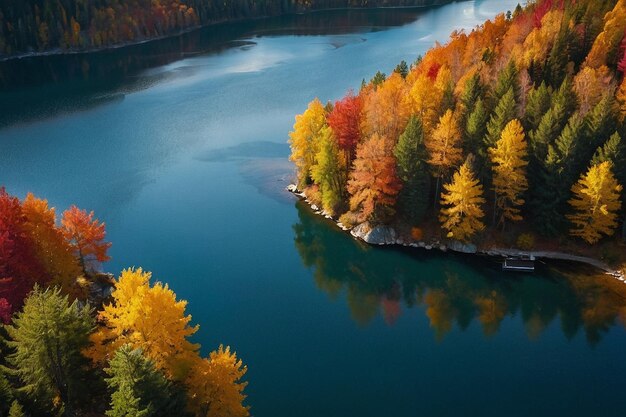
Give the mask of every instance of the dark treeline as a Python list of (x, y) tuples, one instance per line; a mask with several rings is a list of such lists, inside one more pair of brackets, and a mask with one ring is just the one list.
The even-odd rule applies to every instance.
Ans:
[(251, 0), (215, 1), (209, 0), (5, 0), (0, 2), (0, 54), (9, 55), (56, 49), (72, 50), (97, 48), (169, 35), (189, 28), (226, 20), (275, 15), (333, 8), (356, 7), (413, 6), (433, 5), (446, 2), (441, 0), (284, 0), (277, 1)]

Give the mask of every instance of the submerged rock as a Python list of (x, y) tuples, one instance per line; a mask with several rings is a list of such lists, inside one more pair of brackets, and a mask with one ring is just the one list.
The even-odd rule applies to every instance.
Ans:
[(448, 248), (453, 251), (458, 252), (469, 254), (473, 254), (477, 253), (477, 246), (473, 244), (469, 243), (465, 243), (458, 241), (450, 241), (448, 244)]

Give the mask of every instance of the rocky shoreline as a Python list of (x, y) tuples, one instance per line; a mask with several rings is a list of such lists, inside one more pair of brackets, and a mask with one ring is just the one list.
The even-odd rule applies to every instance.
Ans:
[(341, 229), (349, 233), (355, 238), (371, 245), (390, 245), (417, 248), (428, 250), (439, 250), (445, 252), (449, 251), (466, 254), (473, 254), (497, 258), (516, 257), (531, 257), (535, 259), (560, 260), (585, 264), (600, 270), (626, 285), (626, 277), (623, 271), (616, 270), (601, 260), (567, 253), (550, 251), (525, 251), (517, 249), (492, 247), (486, 248), (481, 248), (474, 244), (450, 240), (442, 241), (435, 239), (424, 241), (418, 241), (407, 239), (401, 236), (390, 226), (380, 225), (372, 227), (368, 222), (362, 223), (352, 228), (347, 227), (310, 201), (304, 192), (298, 190), (296, 185), (291, 184), (285, 189), (307, 203), (315, 213), (331, 220)]

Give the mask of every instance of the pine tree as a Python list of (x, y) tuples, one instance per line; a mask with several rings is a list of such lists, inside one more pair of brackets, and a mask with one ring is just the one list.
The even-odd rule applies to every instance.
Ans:
[(480, 98), (476, 101), (473, 112), (469, 115), (465, 127), (465, 140), (463, 144), (464, 154), (474, 153), (479, 155), (487, 153), (483, 150), (484, 146), (483, 139), (487, 132), (486, 128), (489, 115), (482, 99)]
[(94, 327), (90, 306), (81, 307), (76, 300), (70, 305), (67, 296), (61, 296), (59, 289), (48, 289), (44, 291), (36, 287), (24, 304), (23, 311), (17, 314), (8, 330), (15, 352), (8, 357), (9, 364), (16, 369), (20, 378), (25, 384), (24, 391), (43, 404), (50, 404), (50, 409), (54, 409), (53, 404), (58, 398), (66, 416), (72, 416), (77, 405), (87, 397), (82, 394), (86, 386), (85, 380), (88, 376), (88, 361), (81, 352), (89, 345), (89, 335)]
[(11, 404), (13, 400), (13, 394), (11, 386), (9, 382), (5, 376), (1, 368), (0, 369), (0, 415), (5, 415), (8, 411), (9, 404)]
[(316, 163), (311, 170), (311, 175), (314, 182), (319, 185), (322, 197), (322, 205), (324, 210), (331, 215), (334, 215), (338, 206), (343, 200), (345, 196), (346, 178), (346, 171), (342, 165), (338, 147), (333, 132), (329, 127), (324, 127), (320, 133), (320, 139), (319, 150), (316, 156)]
[(396, 72), (402, 76), (402, 78), (406, 78), (408, 74), (409, 70), (408, 66), (406, 62), (407, 61), (402, 60), (396, 67), (394, 70), (394, 72)]
[(506, 67), (499, 74), (496, 85), (493, 92), (493, 97), (494, 103), (498, 104), (508, 91), (512, 89), (513, 95), (514, 102), (519, 102), (521, 94), (520, 86), (518, 80), (519, 72), (514, 61), (510, 60)]
[(105, 379), (112, 393), (111, 398), (111, 407), (106, 413), (108, 417), (155, 416), (167, 416), (184, 414), (184, 398), (181, 391), (176, 389), (155, 366), (154, 362), (143, 356), (141, 349), (134, 349), (129, 345), (124, 345), (117, 350), (105, 371), (109, 377)]
[(605, 94), (598, 104), (586, 115), (585, 120), (587, 131), (586, 146), (581, 147), (581, 157), (587, 160), (590, 160), (598, 147), (602, 146), (603, 142), (614, 132), (617, 125), (617, 115), (615, 111), (615, 100), (613, 96), (609, 94)]
[(428, 203), (429, 177), (427, 170), (426, 162), (428, 155), (424, 143), (424, 137), (423, 126), (420, 120), (416, 116), (412, 116), (404, 132), (399, 138), (394, 150), (397, 166), (397, 174), (402, 183), (402, 188), (398, 196), (398, 204), (400, 211), (405, 217), (411, 225), (417, 225), (422, 219), (425, 213)]
[(510, 88), (502, 97), (499, 101), (487, 125), (487, 133), (484, 139), (485, 146), (486, 148), (493, 147), (499, 138), (505, 126), (512, 120), (516, 118), (517, 114), (517, 105), (515, 101), (513, 88)]
[(597, 243), (603, 235), (611, 236), (617, 226), (617, 212), (621, 209), (620, 195), (622, 188), (613, 175), (610, 162), (603, 162), (591, 167), (572, 188), (575, 197), (570, 200), (571, 207), (576, 212), (567, 216), (574, 227), (569, 231), (572, 236), (579, 237), (591, 244)]
[(494, 218), (499, 214), (498, 223), (504, 228), (506, 220), (517, 221), (522, 220), (519, 208), (524, 202), (521, 196), (529, 186), (526, 178), (527, 154), (527, 146), (522, 126), (518, 120), (514, 119), (504, 129), (501, 136), (495, 147), (489, 149), (493, 170), (493, 182), (496, 198), (495, 203)]
[(543, 116), (548, 110), (550, 108), (552, 91), (543, 81), (539, 87), (531, 89), (529, 93), (525, 110), (524, 123), (525, 131), (529, 132), (537, 129)]
[(439, 218), (443, 228), (448, 231), (447, 237), (462, 241), (467, 241), (477, 232), (483, 230), (485, 226), (482, 222), (484, 215), (481, 205), (485, 203), (482, 186), (472, 172), (468, 162), (465, 162), (454, 175), (451, 183), (444, 185), (445, 192), (442, 195), (441, 203), (442, 207)]

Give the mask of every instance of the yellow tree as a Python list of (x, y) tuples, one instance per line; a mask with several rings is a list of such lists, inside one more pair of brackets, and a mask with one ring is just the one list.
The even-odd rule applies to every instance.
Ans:
[(22, 204), (22, 212), (26, 219), (25, 227), (27, 232), (35, 243), (35, 254), (52, 278), (51, 284), (60, 286), (66, 294), (70, 294), (74, 299), (83, 295), (77, 284), (77, 279), (82, 273), (78, 260), (74, 255), (72, 246), (66, 241), (61, 230), (56, 225), (56, 218), (55, 209), (48, 206), (47, 200), (36, 198), (32, 193), (28, 193)]
[(614, 51), (618, 46), (624, 35), (626, 27), (626, 0), (618, 0), (613, 10), (607, 13), (604, 17), (604, 25), (603, 30), (595, 39), (591, 49), (584, 63), (584, 66), (589, 66), (594, 68), (598, 68), (603, 65), (607, 65), (607, 57), (610, 51)]
[(622, 122), (626, 121), (626, 78), (625, 76), (616, 94), (617, 101), (619, 105), (619, 117)]
[(229, 347), (224, 348), (221, 344), (219, 349), (210, 353), (209, 358), (198, 359), (194, 364), (186, 381), (188, 398), (188, 408), (196, 417), (244, 417), (249, 416), (249, 407), (243, 405), (246, 396), (243, 392), (248, 382), (241, 381), (248, 368), (237, 358), (235, 353), (230, 351)]
[(296, 120), (292, 130), (289, 134), (289, 143), (291, 147), (291, 151), (290, 160), (294, 162), (297, 168), (298, 186), (301, 189), (310, 184), (311, 176), (311, 168), (315, 162), (315, 157), (319, 149), (318, 138), (320, 132), (326, 123), (326, 116), (324, 106), (316, 97), (308, 106), (304, 113), (296, 116)]
[(462, 136), (456, 119), (452, 111), (448, 110), (439, 120), (439, 123), (433, 132), (426, 137), (425, 145), (429, 154), (429, 158), (428, 163), (432, 168), (434, 175), (437, 179), (436, 192), (439, 193), (439, 184), (444, 175), (448, 174), (451, 169), (459, 165), (462, 160), (462, 155), (461, 142)]
[(154, 361), (158, 368), (164, 370), (167, 376), (176, 380), (183, 380), (187, 375), (193, 362), (197, 357), (198, 345), (191, 343), (188, 339), (198, 330), (198, 326), (190, 326), (191, 316), (185, 315), (186, 301), (178, 301), (174, 292), (160, 282), (150, 287), (150, 273), (139, 268), (123, 270), (112, 294), (113, 303), (105, 306), (99, 315), (100, 327), (92, 336), (93, 346), (87, 353), (96, 361), (107, 360), (107, 352), (112, 352), (124, 344), (128, 344), (134, 348), (141, 348), (145, 355)]
[(603, 96), (609, 88), (613, 79), (608, 68), (605, 65), (598, 68), (585, 67), (575, 76), (573, 88), (578, 97), (579, 105), (579, 110), (582, 116), (586, 115), (593, 107), (599, 103)]
[(496, 143), (495, 147), (489, 149), (489, 153), (493, 166), (493, 182), (495, 194), (495, 201), (494, 220), (499, 213), (498, 224), (504, 228), (506, 220), (517, 221), (522, 220), (519, 208), (524, 202), (520, 195), (528, 189), (528, 184), (526, 176), (526, 167), (529, 163), (526, 159), (528, 155), (524, 132), (521, 123), (515, 118), (505, 126), (500, 138)]
[(353, 169), (348, 182), (348, 190), (350, 194), (350, 210), (357, 213), (357, 221), (362, 222), (367, 220), (384, 221), (393, 215), (393, 209), (397, 195), (401, 188), (401, 184), (396, 174), (396, 163), (393, 154), (394, 144), (388, 138), (374, 134), (371, 138), (358, 145)]
[(372, 90), (366, 95), (363, 108), (362, 130), (367, 138), (375, 134), (387, 137), (395, 141), (405, 128), (410, 114), (410, 109), (409, 102), (407, 98), (407, 89), (405, 79), (398, 73), (394, 72), (377, 88)]
[(451, 183), (443, 186), (446, 192), (442, 194), (442, 198), (441, 202), (442, 206), (439, 219), (442, 224), (442, 227), (448, 231), (447, 237), (462, 241), (468, 241), (475, 233), (484, 229), (485, 227), (482, 221), (484, 214), (481, 205), (485, 203), (483, 196), (483, 188), (473, 174), (468, 162), (465, 162), (454, 175)]
[(569, 202), (575, 213), (566, 216), (574, 226), (570, 231), (571, 236), (580, 237), (592, 245), (601, 239), (603, 234), (609, 236), (613, 234), (617, 224), (617, 214), (621, 208), (620, 195), (622, 188), (613, 175), (611, 163), (607, 161), (593, 166), (586, 172), (572, 188), (574, 196)]

